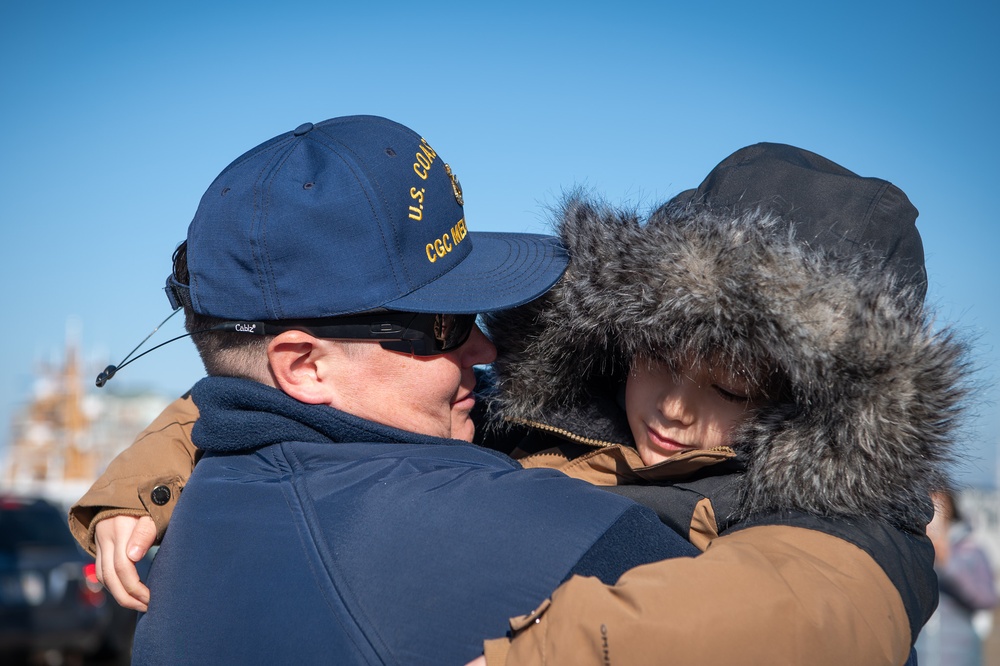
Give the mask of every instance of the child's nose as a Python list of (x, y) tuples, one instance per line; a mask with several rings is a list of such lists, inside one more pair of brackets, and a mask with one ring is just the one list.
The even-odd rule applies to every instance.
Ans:
[(662, 414), (669, 420), (678, 422), (684, 425), (690, 425), (694, 422), (696, 417), (693, 402), (690, 395), (690, 389), (682, 382), (660, 397), (659, 408)]

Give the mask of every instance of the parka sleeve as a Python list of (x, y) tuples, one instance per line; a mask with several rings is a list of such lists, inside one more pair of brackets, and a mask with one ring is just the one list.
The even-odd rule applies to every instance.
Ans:
[(157, 543), (162, 538), (176, 502), (200, 454), (191, 441), (191, 431), (199, 412), (188, 394), (171, 403), (134, 441), (131, 446), (117, 456), (81, 499), (69, 510), (69, 525), (73, 535), (83, 548), (94, 556), (95, 552), (94, 529), (98, 521), (119, 515), (152, 516), (157, 528)]
[[(487, 641), (484, 652), (489, 666), (544, 664), (692, 664), (715, 663), (748, 664), (856, 664), (898, 666), (906, 662), (911, 650), (911, 623), (903, 594), (866, 549), (825, 532), (784, 525), (761, 525), (717, 537), (700, 557), (667, 560), (638, 567), (624, 574), (615, 585), (605, 585), (593, 578), (574, 577), (557, 589), (552, 598), (527, 615), (511, 619), (512, 638)], [(919, 567), (933, 571), (921, 547)]]

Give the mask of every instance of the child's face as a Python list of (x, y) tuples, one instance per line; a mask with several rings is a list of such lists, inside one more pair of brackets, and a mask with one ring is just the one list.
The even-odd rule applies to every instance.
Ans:
[(747, 380), (718, 365), (689, 363), (676, 372), (661, 362), (636, 358), (626, 384), (626, 409), (628, 421), (640, 456), (646, 465), (655, 464), (683, 451), (732, 445), (732, 433), (747, 417), (751, 409), (762, 404), (762, 398), (754, 394)]

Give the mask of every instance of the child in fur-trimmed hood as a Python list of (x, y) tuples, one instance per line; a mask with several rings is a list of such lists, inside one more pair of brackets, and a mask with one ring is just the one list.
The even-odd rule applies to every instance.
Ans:
[(594, 428), (593, 437), (564, 435), (571, 443), (589, 439), (632, 444), (621, 410), (620, 387), (651, 362), (676, 379), (697, 364), (723, 369), (743, 387), (738, 393), (770, 398), (748, 405), (748, 417), (728, 438), (748, 466), (739, 508), (744, 515), (775, 509), (805, 510), (825, 515), (866, 515), (917, 527), (929, 517), (928, 491), (941, 485), (964, 392), (965, 347), (949, 330), (935, 330), (923, 302), (926, 289), (922, 245), (915, 226), (916, 210), (900, 190), (886, 181), (858, 176), (814, 153), (781, 144), (758, 144), (733, 153), (696, 189), (682, 193), (641, 224), (634, 216), (576, 198), (566, 203), (559, 230), (573, 258), (569, 271), (553, 291), (531, 304), (489, 316), (489, 330), (500, 352), (495, 367), (500, 386), (492, 409), (512, 423), (548, 422), (571, 433)]
[(918, 541), (931, 514), (928, 491), (947, 484), (945, 471), (965, 392), (966, 348), (949, 330), (936, 330), (924, 304), (926, 277), (915, 209), (901, 190), (884, 180), (864, 178), (816, 154), (787, 145), (763, 143), (741, 149), (719, 164), (697, 189), (683, 192), (642, 222), (635, 215), (574, 196), (563, 207), (559, 230), (572, 258), (567, 274), (552, 291), (529, 305), (488, 316), (487, 324), (500, 353), (494, 367), (499, 387), (489, 408), (523, 465), (557, 467), (654, 507), (662, 519), (704, 550), (716, 537), (754, 525), (808, 529), (838, 536), (862, 548), (877, 561), (907, 604), (912, 642), (937, 601), (927, 582), (900, 570), (891, 541), (871, 526), (889, 526)]

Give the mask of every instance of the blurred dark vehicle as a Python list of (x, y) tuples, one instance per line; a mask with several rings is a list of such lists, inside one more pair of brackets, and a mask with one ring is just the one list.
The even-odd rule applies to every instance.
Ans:
[(85, 657), (100, 655), (100, 663), (128, 663), (136, 614), (118, 606), (97, 579), (93, 559), (79, 548), (70, 533), (62, 510), (45, 499), (0, 495), (0, 664), (39, 663), (49, 664), (80, 663)]

